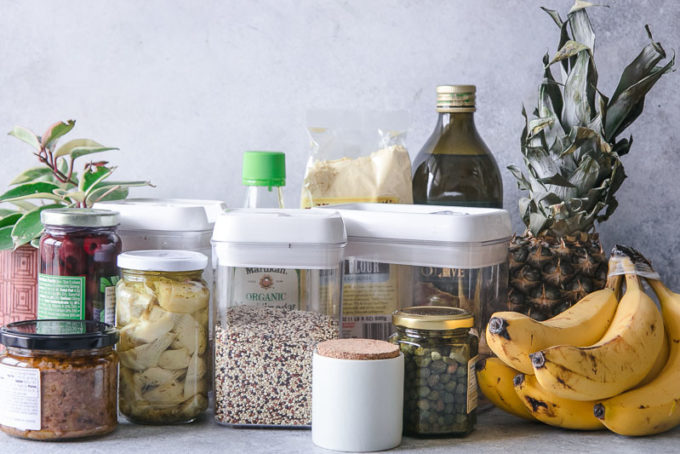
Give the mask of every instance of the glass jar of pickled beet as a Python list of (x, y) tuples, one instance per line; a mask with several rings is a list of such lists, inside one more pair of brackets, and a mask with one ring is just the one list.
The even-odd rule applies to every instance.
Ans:
[(472, 431), (476, 422), (475, 410), (477, 406), (477, 387), (475, 369), (478, 351), (478, 337), (473, 329), (474, 319), (470, 313), (460, 308), (437, 306), (415, 306), (393, 312), (393, 320), (396, 330), (389, 340), (398, 345), (404, 356), (404, 417), (403, 422), (404, 434), (420, 436), (451, 435), (466, 435)]
[(115, 312), (115, 286), (119, 279), (119, 272), (116, 261), (121, 251), (121, 241), (115, 230), (119, 222), (117, 212), (83, 208), (45, 209), (41, 214), (41, 220), (45, 229), (40, 241), (40, 272), (38, 278), (37, 319), (60, 319), (93, 320), (113, 324)]

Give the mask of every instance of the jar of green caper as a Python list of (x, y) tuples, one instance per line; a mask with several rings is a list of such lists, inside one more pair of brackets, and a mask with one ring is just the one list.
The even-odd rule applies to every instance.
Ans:
[(397, 331), (390, 337), (390, 341), (399, 345), (405, 359), (404, 396), (404, 433), (408, 435), (466, 435), (472, 431), (476, 422), (475, 409), (477, 405), (477, 387), (475, 373), (475, 366), (478, 350), (478, 335), (473, 331), (474, 319), (471, 314), (461, 308), (432, 306), (415, 306), (395, 311), (391, 319)]

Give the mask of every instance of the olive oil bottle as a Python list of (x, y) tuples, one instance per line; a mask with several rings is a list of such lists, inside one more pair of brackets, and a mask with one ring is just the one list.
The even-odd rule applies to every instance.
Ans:
[(501, 177), (496, 161), (478, 133), (474, 121), (476, 87), (472, 85), (444, 85), (437, 87), (437, 103), (438, 119), (434, 131), (414, 160), (413, 189), (414, 204), (452, 205), (474, 207), (502, 208), (503, 190)]

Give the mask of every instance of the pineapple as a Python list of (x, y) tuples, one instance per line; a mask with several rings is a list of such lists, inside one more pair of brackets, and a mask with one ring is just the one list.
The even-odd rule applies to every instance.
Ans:
[[(607, 261), (595, 228), (595, 222), (602, 222), (611, 216), (618, 205), (614, 195), (626, 177), (620, 157), (628, 153), (633, 138), (617, 138), (642, 112), (645, 95), (662, 75), (670, 71), (674, 63), (674, 57), (663, 66), (656, 65), (667, 57), (660, 44), (654, 42), (648, 27), (647, 32), (651, 41), (624, 71), (613, 95), (609, 99), (597, 90), (597, 72), (593, 58), (594, 34), (586, 9), (590, 4), (577, 0), (564, 22), (556, 11), (544, 9), (560, 29), (559, 49), (552, 59), (546, 54), (543, 59), (544, 77), (539, 89), (537, 106), (530, 120), (522, 109), (526, 124), (521, 137), (521, 146), (526, 173), (513, 166), (508, 167), (517, 180), (519, 189), (528, 191), (528, 197), (520, 198), (519, 205), (521, 216), (527, 227), (525, 233), (512, 239), (509, 255), (509, 285), (508, 308), (531, 315), (535, 319), (542, 320), (558, 314), (587, 294), (604, 286), (607, 272)], [(553, 66), (559, 66), (562, 83), (556, 81), (552, 73)]]

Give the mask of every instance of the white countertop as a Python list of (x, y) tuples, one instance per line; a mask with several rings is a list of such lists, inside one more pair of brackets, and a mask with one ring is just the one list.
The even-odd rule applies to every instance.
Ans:
[[(50, 454), (83, 452), (94, 453), (135, 454), (208, 453), (244, 453), (248, 454), (271, 453), (326, 453), (333, 452), (315, 447), (312, 443), (310, 430), (237, 429), (216, 425), (209, 413), (202, 420), (192, 424), (171, 426), (143, 426), (122, 422), (114, 433), (100, 438), (70, 442), (45, 442), (22, 440), (0, 433), (0, 454), (20, 454), (37, 452)], [(555, 452), (636, 453), (655, 451), (659, 453), (680, 451), (680, 428), (656, 436), (641, 438), (626, 438), (606, 431), (592, 432), (577, 432), (558, 429), (541, 424), (524, 421), (496, 409), (478, 415), (478, 423), (474, 432), (463, 438), (418, 439), (404, 438), (401, 446), (390, 452), (440, 454), (454, 452), (495, 453), (534, 452), (551, 453)]]

